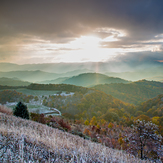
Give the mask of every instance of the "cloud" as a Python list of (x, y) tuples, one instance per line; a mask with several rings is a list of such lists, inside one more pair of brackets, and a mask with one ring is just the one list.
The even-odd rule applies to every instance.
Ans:
[[(53, 49), (46, 44), (66, 44), (82, 36), (91, 34), (96, 35), (102, 39), (101, 44), (101, 48), (116, 48), (129, 49), (135, 51), (139, 50), (145, 51), (155, 49), (154, 51), (162, 51), (162, 43), (158, 40), (162, 38), (163, 30), (163, 1), (147, 0), (136, 1), (126, 0), (114, 0), (116, 1), (108, 0), (84, 0), (80, 1), (72, 0), (61, 0), (57, 1), (49, 0), (35, 0), (31, 1), (13, 0), (2, 0), (0, 7), (0, 55), (11, 60), (17, 56), (22, 52), (26, 55), (25, 50), (29, 50), (28, 48), (32, 46), (33, 52), (48, 49)], [(46, 46), (37, 50), (36, 48), (40, 47), (44, 44)], [(61, 51), (66, 50), (66, 48), (60, 48)], [(108, 38), (112, 38), (111, 42)], [(158, 48), (154, 48), (154, 46), (158, 46)], [(33, 55), (37, 56), (35, 52)], [(154, 42), (150, 40), (156, 40)], [(52, 55), (58, 55), (57, 53)]]
[(163, 60), (163, 52), (153, 52), (147, 51), (145, 52), (137, 52), (131, 53), (121, 54), (112, 58), (111, 62), (121, 63), (126, 64), (132, 67), (137, 66), (135, 67), (142, 65), (148, 65), (150, 66), (154, 64), (158, 65), (159, 64), (159, 60)]
[(35, 35), (49, 39), (62, 38), (67, 38), (75, 37), (88, 33), (94, 29), (103, 27), (107, 27), (119, 29), (124, 29), (129, 31), (130, 35), (140, 37), (143, 32), (148, 33), (148, 30), (151, 34), (162, 31), (163, 24), (163, 20), (159, 18), (163, 15), (162, 6), (163, 2), (158, 2), (146, 0), (140, 1), (136, 1), (124, 0), (123, 4), (121, 0), (116, 0), (115, 2), (106, 0), (99, 1), (97, 0), (84, 0), (79, 2), (75, 0), (66, 0), (54, 1), (48, 0), (46, 1), (42, 0), (26, 1), (16, 0), (13, 2), (10, 0), (4, 0), (0, 8), (2, 17), (1, 23), (4, 29), (1, 35), (5, 35), (9, 32), (14, 33), (23, 33)]

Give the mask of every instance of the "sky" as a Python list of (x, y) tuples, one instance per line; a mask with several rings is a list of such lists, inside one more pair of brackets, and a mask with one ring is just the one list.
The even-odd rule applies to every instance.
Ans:
[(19, 64), (48, 63), (55, 63), (66, 62), (70, 63), (77, 62), (121, 62), (133, 65), (140, 64), (163, 64), (163, 0), (80, 0), (1, 0), (0, 5), (0, 62), (7, 62)]

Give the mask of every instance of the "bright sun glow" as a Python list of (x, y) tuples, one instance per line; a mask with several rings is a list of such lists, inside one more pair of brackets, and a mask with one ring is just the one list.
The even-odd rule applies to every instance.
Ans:
[(79, 38), (77, 38), (74, 42), (73, 40), (70, 44), (71, 47), (71, 45), (76, 48), (77, 47), (82, 49), (86, 49), (89, 50), (93, 48), (97, 48), (99, 45), (100, 39), (96, 37), (92, 36), (83, 36)]
[(108, 49), (110, 50), (100, 47), (100, 43), (102, 40), (102, 39), (95, 36), (83, 36), (73, 41), (68, 44), (67, 43), (67, 47), (74, 49), (68, 52), (67, 52), (60, 56), (61, 57), (60, 60), (64, 60), (67, 62), (80, 62), (91, 61), (93, 62), (104, 61), (108, 59), (113, 55), (115, 55), (115, 49)]

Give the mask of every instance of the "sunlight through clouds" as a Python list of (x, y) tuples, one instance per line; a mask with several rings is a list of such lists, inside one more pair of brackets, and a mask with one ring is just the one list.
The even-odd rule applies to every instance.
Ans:
[(111, 57), (116, 55), (117, 49), (113, 48), (105, 48), (101, 46), (101, 42), (106, 41), (106, 39), (110, 41), (109, 38), (103, 39), (93, 35), (90, 35), (86, 36), (82, 36), (68, 43), (60, 44), (53, 43), (45, 40), (36, 39), (36, 37), (32, 42), (34, 43), (30, 44), (24, 44), (26, 45), (20, 47), (19, 51), (23, 53), (30, 53), (27, 55), (30, 59), (30, 60), (34, 58), (38, 58), (38, 61), (41, 62), (41, 59), (46, 60), (50, 59), (51, 62), (94, 62), (105, 61), (109, 59)]
[(74, 41), (70, 42), (67, 46), (70, 48), (75, 49), (66, 52), (62, 55), (60, 57), (60, 61), (71, 62), (89, 62), (87, 61), (94, 62), (105, 61), (111, 57), (111, 56), (115, 55), (115, 49), (106, 49), (101, 47), (100, 44), (100, 43), (102, 40), (101, 38), (94, 36), (80, 36), (82, 37), (78, 38)]

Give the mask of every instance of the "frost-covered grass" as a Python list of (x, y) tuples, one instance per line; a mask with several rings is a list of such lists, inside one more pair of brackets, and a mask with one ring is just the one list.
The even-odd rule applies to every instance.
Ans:
[(83, 139), (78, 136), (72, 135), (70, 133), (59, 131), (61, 130), (51, 128), (45, 125), (40, 124), (32, 121), (19, 118), (13, 116), (0, 113), (0, 140), (2, 140), (0, 144), (0, 162), (50, 162), (63, 163), (67, 162), (76, 163), (80, 162), (81, 163), (136, 163), (140, 162), (144, 163), (150, 161), (143, 161), (137, 158), (122, 151), (111, 149), (102, 145), (98, 143), (94, 143), (88, 140)]
[[(38, 105), (34, 103), (33, 104), (31, 103), (24, 103), (27, 107), (29, 112), (31, 112), (40, 114), (44, 113), (43, 114), (49, 113), (49, 115), (62, 115), (58, 113), (59, 111), (57, 112), (56, 110), (56, 113), (53, 113), (55, 109), (56, 108), (52, 108), (42, 105)], [(4, 112), (8, 110), (8, 111), (12, 112), (13, 108), (17, 105), (17, 102), (11, 102), (13, 103), (8, 102), (8, 103), (4, 105), (0, 105), (0, 109), (1, 111), (1, 106), (5, 107), (7, 109), (3, 109), (4, 111)], [(50, 114), (51, 113), (53, 114)]]

